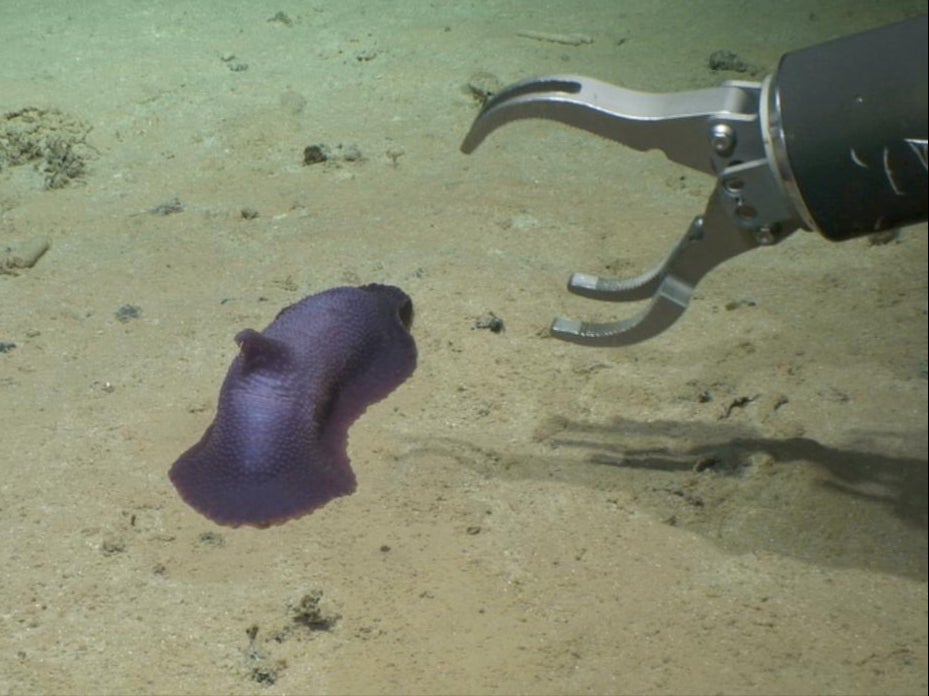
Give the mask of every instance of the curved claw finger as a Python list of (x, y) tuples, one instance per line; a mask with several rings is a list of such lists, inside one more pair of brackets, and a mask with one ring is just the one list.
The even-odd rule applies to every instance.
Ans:
[(653, 297), (665, 276), (664, 264), (637, 277), (625, 279), (602, 277), (590, 274), (577, 272), (572, 274), (568, 282), (568, 290), (574, 294), (593, 299), (618, 302), (642, 300)]
[(555, 76), (542, 78), (533, 78), (521, 81), (506, 87), (485, 104), (480, 114), (475, 120), (460, 147), (461, 151), (466, 154), (472, 153), (492, 131), (511, 120), (533, 116), (548, 103), (566, 95), (574, 95), (581, 91), (581, 79), (570, 76)]
[(607, 323), (584, 322), (563, 318), (556, 318), (550, 328), (551, 335), (562, 340), (587, 346), (614, 347), (635, 344), (649, 339), (661, 333), (671, 326), (686, 310), (693, 292), (693, 286), (669, 276), (662, 281), (652, 302), (640, 313), (628, 319)]

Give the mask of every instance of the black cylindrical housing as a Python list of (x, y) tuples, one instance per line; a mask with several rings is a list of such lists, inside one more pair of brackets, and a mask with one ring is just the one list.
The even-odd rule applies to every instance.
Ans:
[(927, 16), (920, 17), (786, 54), (782, 58), (775, 77), (786, 155), (798, 190), (807, 211), (820, 232), (834, 241), (927, 220), (929, 213), (927, 194), (926, 141), (929, 130), (927, 87)]

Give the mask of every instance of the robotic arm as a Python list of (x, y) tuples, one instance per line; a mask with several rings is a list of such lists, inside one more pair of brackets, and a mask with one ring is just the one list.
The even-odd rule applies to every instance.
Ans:
[(486, 104), (463, 141), (461, 151), (470, 155), (495, 128), (524, 117), (550, 119), (579, 128), (639, 150), (660, 149), (674, 162), (715, 176), (718, 181), (703, 213), (693, 220), (684, 236), (659, 267), (633, 279), (617, 279), (574, 272), (567, 285), (570, 292), (595, 299), (621, 302), (651, 299), (646, 309), (629, 319), (603, 324), (557, 318), (550, 327), (553, 336), (582, 345), (619, 346), (641, 342), (662, 333), (684, 313), (696, 284), (712, 269), (729, 258), (761, 246), (775, 245), (800, 228), (817, 231), (830, 240), (838, 241), (927, 220), (927, 152), (929, 72), (927, 65), (927, 16), (920, 17), (783, 55), (776, 71), (760, 84), (734, 81), (706, 90), (668, 94), (640, 93), (581, 76), (554, 76), (526, 80), (507, 87)]

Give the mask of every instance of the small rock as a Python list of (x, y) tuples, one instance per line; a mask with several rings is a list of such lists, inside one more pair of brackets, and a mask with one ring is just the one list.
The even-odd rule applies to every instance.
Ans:
[(475, 320), (474, 327), (475, 329), (488, 330), (494, 333), (502, 333), (505, 329), (504, 321), (492, 312), (487, 312)]

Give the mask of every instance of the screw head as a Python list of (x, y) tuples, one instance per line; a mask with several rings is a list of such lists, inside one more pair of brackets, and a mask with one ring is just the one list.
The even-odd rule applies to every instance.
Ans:
[(732, 154), (736, 144), (736, 136), (734, 131), (728, 124), (715, 124), (711, 130), (711, 142), (714, 152), (721, 157), (727, 157)]
[(765, 226), (755, 230), (755, 238), (758, 243), (765, 246), (773, 244), (775, 240), (775, 231), (770, 227)]

